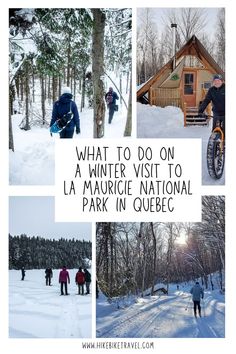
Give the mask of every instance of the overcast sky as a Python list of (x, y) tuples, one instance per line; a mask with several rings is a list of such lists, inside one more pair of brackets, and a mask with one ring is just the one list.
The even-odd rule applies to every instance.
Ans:
[[(216, 29), (216, 21), (217, 15), (219, 8), (204, 8), (207, 18), (207, 23), (205, 28), (204, 26), (204, 32), (205, 32), (211, 37), (214, 33)], [(163, 19), (168, 10), (171, 10), (171, 8), (150, 8), (151, 16), (151, 18), (155, 20), (157, 27), (160, 32), (162, 32), (164, 25)], [(137, 11), (137, 22), (138, 26), (140, 26), (142, 22), (143, 13), (145, 9), (146, 8), (138, 8)]]
[(65, 238), (71, 238), (89, 240), (91, 241), (91, 223), (54, 223), (54, 197), (9, 197), (9, 232), (12, 236), (19, 235), (24, 233), (28, 236), (40, 236), (46, 238), (53, 238), (58, 239), (62, 237)]

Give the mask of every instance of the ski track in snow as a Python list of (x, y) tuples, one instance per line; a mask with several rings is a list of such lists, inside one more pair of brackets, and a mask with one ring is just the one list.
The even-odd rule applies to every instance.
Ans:
[(58, 275), (59, 271), (54, 270), (54, 276), (52, 282), (52, 286), (45, 286), (44, 270), (27, 270), (25, 281), (20, 281), (20, 271), (10, 271), (9, 282), (9, 336), (12, 338), (86, 338), (91, 337), (91, 304), (92, 300), (91, 295), (81, 296), (77, 295), (77, 287), (73, 281), (75, 276), (76, 270), (69, 270), (72, 282), (68, 286), (70, 295), (66, 296), (60, 296), (60, 286), (58, 283)]
[(202, 318), (194, 318), (193, 313), (192, 302), (188, 293), (181, 292), (177, 292), (173, 295), (159, 297), (154, 296), (146, 300), (146, 304), (135, 304), (123, 310), (116, 310), (114, 314), (99, 318), (97, 314), (97, 337), (124, 338), (215, 338), (224, 337), (224, 304), (217, 301), (208, 294), (202, 305)]

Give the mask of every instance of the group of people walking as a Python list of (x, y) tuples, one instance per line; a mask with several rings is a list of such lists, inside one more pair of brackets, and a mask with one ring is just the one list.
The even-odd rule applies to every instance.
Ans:
[[(78, 287), (78, 295), (85, 295), (90, 294), (91, 274), (85, 267), (82, 271), (82, 267), (79, 267), (79, 269), (76, 274), (75, 278), (75, 282)], [(70, 276), (68, 271), (64, 265), (63, 267), (59, 274), (59, 281), (60, 285), (61, 295), (69, 295), (68, 292), (68, 284), (70, 284)], [(84, 285), (86, 288), (86, 294), (85, 292)]]
[[(80, 119), (77, 106), (75, 102), (72, 98), (73, 98), (72, 92), (70, 87), (64, 87), (62, 90), (62, 94), (59, 99), (59, 100), (54, 103), (53, 107), (52, 116), (50, 124), (50, 128), (59, 120), (66, 119), (66, 123), (64, 127), (59, 131), (60, 138), (73, 138), (74, 130), (79, 135), (81, 131), (80, 126)], [(105, 99), (109, 114), (108, 123), (111, 124), (114, 114), (114, 112), (118, 110), (118, 105), (117, 107), (116, 102), (119, 98), (116, 92), (115, 92), (111, 86), (106, 94)]]
[[(79, 267), (75, 277), (75, 282), (78, 287), (78, 295), (85, 295), (90, 294), (91, 275), (89, 271), (85, 268)], [(59, 274), (59, 278), (60, 288), (61, 295), (69, 295), (68, 292), (68, 284), (70, 284), (70, 277), (69, 272), (65, 266), (64, 265)], [(52, 268), (48, 267), (45, 270), (45, 280), (46, 286), (51, 286), (52, 279), (53, 277), (53, 273)], [(23, 266), (21, 269), (21, 280), (24, 280), (25, 276), (25, 269)]]

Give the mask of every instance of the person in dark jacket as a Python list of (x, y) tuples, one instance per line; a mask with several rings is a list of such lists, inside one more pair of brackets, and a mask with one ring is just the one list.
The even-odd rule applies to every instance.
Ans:
[(50, 123), (50, 127), (60, 118), (61, 118), (66, 114), (70, 112), (70, 107), (73, 114), (73, 118), (60, 133), (60, 138), (72, 138), (74, 133), (74, 129), (76, 128), (76, 134), (80, 134), (80, 122), (79, 115), (76, 103), (72, 100), (72, 96), (71, 89), (68, 87), (64, 87), (62, 90), (62, 94), (59, 99), (59, 100), (54, 103), (52, 114), (52, 118)]
[(25, 269), (23, 266), (21, 269), (21, 273), (22, 277), (21, 280), (23, 281), (25, 277)]
[(83, 271), (82, 272), (82, 267), (79, 267), (79, 269), (77, 273), (76, 274), (75, 281), (78, 286), (78, 295), (84, 295), (84, 289), (85, 279), (85, 275)]
[(51, 280), (53, 276), (53, 273), (51, 268), (46, 268), (45, 273), (46, 282), (46, 286), (49, 285), (47, 286), (51, 286)]
[(198, 309), (199, 317), (201, 317), (201, 309), (200, 302), (204, 297), (204, 292), (202, 288), (199, 283), (200, 282), (196, 282), (196, 283), (192, 288), (190, 291), (191, 295), (192, 293), (192, 298), (194, 306), (194, 314), (196, 318), (197, 316), (197, 307)]
[(90, 289), (91, 279), (91, 275), (89, 271), (85, 268), (84, 271), (85, 279), (86, 291), (86, 295), (89, 294), (90, 294)]
[(106, 93), (105, 98), (109, 112), (109, 118), (108, 123), (111, 124), (115, 110), (116, 102), (119, 98), (116, 92), (114, 92), (112, 87), (110, 87), (108, 92)]
[(59, 282), (61, 285), (61, 295), (64, 295), (63, 288), (64, 286), (65, 290), (65, 295), (69, 295), (68, 292), (67, 287), (67, 283), (70, 284), (70, 280), (69, 273), (64, 265), (63, 267), (59, 274)]
[(222, 125), (222, 129), (224, 133), (225, 131), (225, 84), (223, 83), (223, 79), (221, 75), (217, 74), (216, 73), (213, 77), (213, 85), (208, 91), (205, 98), (200, 105), (198, 114), (202, 114), (203, 113), (210, 102), (212, 102), (213, 119), (213, 123), (212, 130), (214, 130), (218, 120)]

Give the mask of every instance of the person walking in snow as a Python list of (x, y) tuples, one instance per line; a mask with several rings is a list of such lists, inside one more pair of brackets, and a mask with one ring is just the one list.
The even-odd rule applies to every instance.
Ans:
[(192, 299), (194, 306), (194, 316), (197, 317), (197, 310), (198, 308), (199, 317), (201, 317), (201, 309), (200, 302), (204, 297), (204, 293), (203, 289), (200, 285), (199, 282), (196, 282), (194, 286), (191, 288), (190, 292), (192, 295)]
[(85, 268), (84, 269), (85, 280), (86, 290), (86, 295), (89, 294), (90, 294), (90, 289), (91, 279), (91, 275), (89, 271)]
[(47, 286), (51, 286), (51, 280), (53, 276), (53, 273), (51, 268), (46, 268), (45, 273), (46, 282), (46, 286), (49, 285)]
[(223, 83), (223, 79), (221, 75), (217, 74), (216, 73), (213, 77), (213, 81), (212, 86), (208, 91), (205, 98), (200, 105), (198, 112), (200, 114), (202, 114), (210, 102), (212, 102), (213, 108), (212, 106), (213, 116), (213, 123), (212, 130), (214, 130), (216, 126), (218, 121), (222, 124), (222, 129), (225, 134), (225, 83)]
[(61, 285), (61, 295), (64, 295), (63, 288), (65, 289), (65, 295), (70, 295), (68, 294), (67, 283), (70, 284), (70, 280), (69, 273), (64, 265), (63, 267), (59, 274), (59, 282)]
[(25, 277), (25, 269), (23, 266), (21, 269), (21, 273), (22, 277), (21, 280), (23, 281)]
[(114, 92), (112, 87), (110, 87), (108, 92), (106, 93), (105, 98), (107, 105), (107, 107), (109, 111), (109, 118), (108, 123), (111, 124), (113, 117), (115, 111), (117, 106), (116, 105), (116, 100), (119, 100), (119, 98), (116, 92)]
[(69, 123), (61, 130), (60, 134), (60, 138), (72, 138), (74, 133), (75, 127), (76, 129), (76, 134), (80, 134), (80, 122), (79, 115), (76, 103), (72, 100), (72, 95), (70, 87), (64, 87), (62, 90), (62, 94), (59, 99), (59, 100), (54, 103), (52, 114), (52, 118), (50, 123), (50, 127), (59, 119), (71, 111), (73, 115), (73, 117)]
[(82, 272), (82, 267), (79, 267), (79, 269), (77, 273), (76, 274), (75, 281), (78, 286), (78, 295), (84, 295), (84, 289), (85, 279), (85, 275), (83, 271)]

